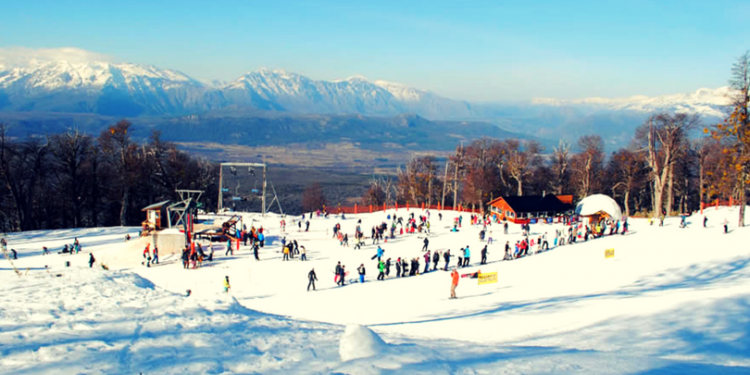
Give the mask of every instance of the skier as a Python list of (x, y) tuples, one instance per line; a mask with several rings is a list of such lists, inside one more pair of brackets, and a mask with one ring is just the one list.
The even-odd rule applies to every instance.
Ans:
[(148, 243), (144, 250), (143, 254), (143, 258), (146, 259), (145, 264), (148, 267), (150, 267), (150, 264), (151, 258), (149, 249), (150, 245)]
[(724, 233), (727, 234), (728, 232), (728, 221), (726, 218), (723, 223), (724, 229)]
[(158, 249), (155, 245), (155, 247), (153, 251), (153, 259), (151, 263), (154, 264), (158, 264), (159, 256)]
[(285, 246), (283, 248), (283, 257), (282, 261), (288, 261), (289, 259), (289, 248)]
[(259, 244), (256, 242), (253, 246), (254, 255), (255, 259), (259, 261)]
[(402, 277), (406, 277), (407, 276), (407, 272), (409, 272), (408, 264), (407, 263), (406, 259), (403, 259), (402, 262)]
[(457, 286), (458, 286), (459, 277), (458, 272), (454, 269), (451, 273), (452, 282), (451, 285), (451, 292), (450, 299), (457, 299), (455, 291)]
[(429, 266), (431, 258), (431, 255), (429, 249), (425, 255), (424, 254), (425, 264), (424, 273), (428, 273), (429, 271)]
[(228, 276), (225, 276), (225, 279), (223, 283), (225, 291), (226, 292), (228, 293), (230, 288), (231, 288), (229, 281)]
[(306, 252), (306, 250), (304, 246), (301, 246), (301, 255), (300, 260), (303, 261), (307, 261)]
[(467, 245), (464, 251), (465, 251), (463, 267), (467, 267), (469, 266), (470, 258), (470, 250), (468, 245)]
[(345, 284), (345, 277), (346, 273), (345, 269), (345, 265), (342, 265), (340, 269), (339, 270), (339, 279), (337, 284), (341, 286), (344, 286)]
[(424, 242), (423, 240), (424, 244), (424, 245), (421, 251), (428, 251), (428, 246), (429, 242), (428, 238), (425, 237)]
[(450, 249), (448, 249), (444, 254), (443, 252), (443, 257), (445, 261), (445, 269), (444, 269), (446, 272), (449, 266), (450, 256)]
[(233, 249), (232, 244), (230, 239), (227, 239), (227, 244), (226, 249), (225, 256), (227, 256), (231, 253), (232, 256), (233, 254)]
[(396, 261), (395, 263), (396, 267), (396, 277), (399, 278), (401, 277), (402, 270), (401, 269), (401, 258), (399, 257)]
[(437, 270), (438, 263), (440, 258), (440, 253), (439, 255), (438, 251), (435, 251), (433, 255), (433, 261), (434, 265), (433, 267), (433, 271)]
[(316, 272), (315, 274), (314, 267), (308, 274), (309, 283), (308, 284), (307, 291), (309, 291), (310, 287), (311, 285), (312, 287), (315, 292), (315, 281), (317, 281)]
[(380, 261), (378, 266), (379, 270), (379, 274), (377, 278), (377, 280), (384, 280), (385, 276), (385, 263), (381, 261)]
[(505, 253), (504, 260), (508, 260), (512, 259), (510, 255), (510, 248), (509, 241), (506, 241), (505, 249)]
[(90, 257), (89, 262), (90, 268), (92, 268), (94, 263), (95, 263), (95, 259), (92, 252), (91, 254), (90, 252)]
[(389, 276), (390, 272), (390, 268), (392, 264), (391, 262), (391, 258), (388, 258), (385, 263), (385, 276)]
[(341, 270), (341, 265), (340, 260), (337, 264), (337, 265), (334, 272), (335, 274), (334, 282), (338, 284), (338, 281)]
[[(306, 221), (306, 225), (305, 232), (308, 232), (309, 230), (310, 225), (310, 221), (308, 221), (310, 220)], [(311, 212), (311, 216), (312, 218), (312, 214)]]
[(364, 283), (365, 279), (365, 268), (363, 264), (362, 264), (357, 268), (359, 275), (360, 283)]
[(377, 253), (370, 259), (373, 260), (377, 257), (378, 259), (378, 261), (380, 261), (382, 256), (383, 256), (384, 250), (379, 246), (378, 245)]
[(485, 245), (485, 246), (481, 251), (481, 260), (480, 264), (483, 265), (487, 263), (487, 245)]
[(183, 250), (182, 254), (182, 258), (183, 264), (184, 269), (189, 269), (189, 250), (187, 244)]

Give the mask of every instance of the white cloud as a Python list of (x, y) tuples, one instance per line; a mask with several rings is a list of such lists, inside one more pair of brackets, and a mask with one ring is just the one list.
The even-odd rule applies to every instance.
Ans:
[(81, 63), (95, 61), (100, 61), (111, 62), (114, 60), (112, 56), (72, 47), (45, 49), (37, 49), (21, 47), (11, 47), (7, 48), (0, 48), (0, 66), (10, 67), (44, 63), (52, 61), (66, 61), (72, 63)]

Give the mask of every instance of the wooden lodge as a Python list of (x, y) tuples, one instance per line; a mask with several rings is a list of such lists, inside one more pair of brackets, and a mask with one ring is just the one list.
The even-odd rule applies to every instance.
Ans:
[(573, 195), (546, 195), (544, 196), (514, 196), (500, 197), (493, 200), (488, 203), (490, 215), (498, 220), (506, 220), (511, 222), (520, 224), (525, 223), (535, 223), (539, 221), (545, 221), (549, 222), (561, 220), (562, 216), (569, 215), (574, 212)]
[(167, 211), (167, 205), (171, 201), (168, 200), (153, 204), (143, 208), (142, 211), (146, 212), (146, 220), (142, 222), (142, 235), (146, 235), (151, 232), (160, 230), (169, 226)]

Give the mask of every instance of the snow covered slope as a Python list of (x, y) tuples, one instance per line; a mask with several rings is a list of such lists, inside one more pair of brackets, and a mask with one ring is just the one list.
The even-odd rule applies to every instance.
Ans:
[[(645, 219), (629, 219), (631, 233), (559, 247), (513, 261), (502, 261), (504, 244), (520, 239), (520, 228), (514, 225), (506, 236), (498, 226), (492, 226), (488, 265), (477, 265), (483, 243), (478, 238), (479, 227), (470, 227), (466, 213), (460, 233), (449, 232), (455, 212), (431, 213), (430, 250), (471, 248), (471, 266), (460, 272), (498, 272), (498, 283), (482, 285), (469, 278), (460, 279), (457, 300), (448, 300), (450, 278), (448, 272), (438, 271), (407, 278), (395, 278), (395, 267), (385, 281), (378, 281), (373, 256), (377, 247), (370, 242), (361, 250), (340, 246), (329, 230), (338, 222), (350, 237), (359, 219), (365, 231), (387, 219), (382, 213), (311, 219), (311, 232), (299, 232), (293, 218), (287, 217), (287, 232), (279, 231), (279, 215), (244, 214), (246, 224), (265, 227), (267, 242), (256, 262), (247, 247), (225, 257), (223, 248), (215, 250), (215, 260), (196, 270), (185, 270), (177, 257), (166, 258), (150, 269), (141, 265), (141, 250), (122, 240), (133, 228), (114, 228), (16, 233), (9, 235), (10, 247), (20, 251), (15, 264), (26, 275), (18, 278), (6, 260), (0, 271), (0, 373), (331, 373), (356, 374), (418, 373), (589, 374), (746, 374), (750, 369), (750, 254), (744, 245), (750, 238), (750, 230), (730, 225), (730, 234), (721, 233), (724, 217), (736, 222), (737, 209), (707, 209), (708, 228), (703, 228), (701, 214), (690, 216), (688, 229), (678, 228), (679, 218), (668, 218), (664, 227), (650, 226)], [(386, 345), (371, 337), (366, 357), (342, 363), (340, 338), (348, 324), (363, 324), (381, 336)], [(422, 257), (423, 234), (406, 234), (380, 244), (390, 259)], [(280, 239), (296, 239), (307, 249), (308, 261), (281, 261)], [(55, 250), (79, 236), (84, 254), (40, 256), (41, 245)], [(335, 287), (331, 271), (339, 260), (350, 272), (346, 287)], [(547, 232), (549, 238), (559, 225), (532, 225), (533, 239)], [(307, 292), (307, 273), (314, 267), (318, 275), (317, 291)], [(87, 268), (88, 250), (111, 269)], [(352, 283), (360, 263), (367, 267), (365, 284)], [(233, 288), (227, 296), (220, 285), (228, 275)], [(615, 248), (615, 258), (605, 259), (603, 250)]]

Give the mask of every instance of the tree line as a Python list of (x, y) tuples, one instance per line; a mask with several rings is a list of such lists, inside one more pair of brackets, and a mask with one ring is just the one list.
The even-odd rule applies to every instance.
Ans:
[[(139, 225), (145, 218), (141, 208), (162, 200), (178, 200), (176, 189), (189, 189), (217, 191), (218, 166), (206, 160), (194, 157), (177, 149), (174, 144), (162, 140), (159, 132), (155, 130), (145, 144), (131, 139), (131, 124), (124, 120), (106, 128), (96, 137), (73, 130), (60, 134), (21, 140), (9, 138), (6, 125), (0, 124), (0, 223), (4, 232), (75, 227), (90, 227), (124, 225)], [(207, 194), (204, 203), (216, 206), (216, 194)]]
[(652, 115), (636, 130), (630, 145), (606, 156), (603, 139), (596, 134), (579, 137), (575, 153), (571, 144), (563, 140), (547, 154), (541, 144), (532, 140), (482, 138), (457, 147), (454, 153), (444, 160), (439, 160), (434, 156), (415, 157), (398, 169), (396, 179), (386, 176), (374, 177), (362, 199), (364, 204), (437, 204), (481, 208), (495, 197), (515, 195), (571, 194), (579, 199), (595, 193), (607, 194), (619, 202), (626, 215), (657, 216), (698, 210), (702, 203), (732, 200), (741, 207), (739, 225), (743, 227), (747, 185), (750, 181), (750, 118), (747, 113), (750, 102), (750, 53), (746, 53), (734, 64), (730, 82), (732, 90), (730, 112), (723, 123), (708, 126), (703, 129), (704, 137), (692, 137), (702, 126), (698, 115), (661, 113)]

